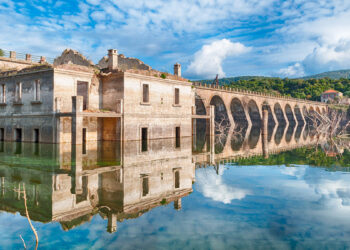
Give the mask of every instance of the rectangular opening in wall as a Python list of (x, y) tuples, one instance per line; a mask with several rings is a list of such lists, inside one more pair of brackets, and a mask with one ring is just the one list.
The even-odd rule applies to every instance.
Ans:
[(22, 129), (20, 128), (16, 128), (15, 131), (15, 141), (18, 142), (22, 142)]
[(178, 148), (181, 146), (180, 139), (181, 134), (180, 133), (180, 127), (176, 127), (175, 130), (175, 135), (176, 139), (175, 143), (175, 147)]
[(149, 178), (147, 177), (143, 177), (142, 180), (142, 195), (143, 197), (148, 195), (149, 193)]
[(87, 132), (86, 128), (83, 128), (82, 133), (82, 153), (85, 154), (86, 154), (86, 130)]
[(179, 170), (178, 170), (174, 172), (174, 184), (175, 188), (179, 188), (180, 186), (180, 174)]
[(0, 128), (0, 140), (2, 143), (5, 139), (5, 132), (4, 128)]
[(148, 128), (142, 128), (141, 131), (141, 141), (142, 139), (141, 144), (141, 151), (144, 152), (148, 150)]
[(33, 140), (34, 138), (34, 143), (39, 143), (39, 135), (40, 137), (39, 133), (39, 129), (34, 129), (34, 136)]
[(180, 103), (179, 88), (175, 88), (175, 105), (179, 105)]
[(88, 97), (88, 82), (86, 82), (78, 81), (77, 84), (77, 96), (82, 96), (83, 98), (83, 110), (85, 110), (87, 109)]
[(143, 100), (142, 98), (143, 103), (148, 103), (149, 101), (149, 85), (147, 84), (143, 84)]

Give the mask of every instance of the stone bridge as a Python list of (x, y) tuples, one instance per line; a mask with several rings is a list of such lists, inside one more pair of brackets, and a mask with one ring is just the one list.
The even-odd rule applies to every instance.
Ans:
[(241, 124), (249, 128), (253, 126), (260, 126), (263, 119), (263, 109), (268, 109), (268, 124), (272, 126), (279, 124), (284, 124), (288, 126), (290, 124), (296, 124), (300, 125), (305, 124), (309, 113), (314, 112), (321, 114), (325, 114), (328, 109), (327, 104), (319, 102), (293, 98), (280, 95), (274, 95), (265, 93), (261, 93), (236, 89), (220, 86), (215, 86), (199, 83), (194, 83), (196, 98), (196, 115), (207, 115), (209, 105), (215, 106), (215, 122), (222, 120), (226, 120), (226, 125), (232, 129)]
[[(328, 138), (323, 134), (316, 134), (311, 132), (306, 124), (302, 126), (284, 126), (280, 127), (276, 126), (265, 136), (262, 130), (255, 130), (247, 131), (243, 138), (239, 138), (235, 137), (235, 133), (229, 133), (223, 141), (218, 140), (218, 135), (215, 136), (215, 146), (212, 144), (207, 152), (193, 154), (193, 161), (200, 165), (205, 164), (219, 164), (227, 161), (253, 157), (254, 156), (263, 156), (267, 157), (271, 154), (277, 154), (281, 152), (292, 150), (296, 148), (312, 146), (316, 146), (326, 142)], [(219, 143), (222, 143), (221, 147), (219, 151), (217, 149)], [(259, 133), (253, 133), (257, 131)], [(215, 154), (214, 151), (218, 151)], [(217, 148), (214, 150), (213, 147)]]

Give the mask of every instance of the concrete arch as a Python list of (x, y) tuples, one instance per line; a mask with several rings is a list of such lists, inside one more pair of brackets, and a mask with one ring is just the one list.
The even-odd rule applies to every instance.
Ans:
[(224, 102), (222, 98), (220, 96), (216, 95), (214, 95), (211, 99), (209, 104), (215, 106), (215, 115), (216, 129), (218, 129), (217, 126), (219, 123), (222, 126), (229, 128), (231, 125), (229, 119), (228, 113)]
[(198, 95), (196, 93), (195, 97), (195, 101), (196, 113), (198, 115), (206, 115), (206, 108), (202, 98)]
[(234, 134), (231, 139), (231, 149), (234, 151), (239, 151), (242, 147), (243, 143), (245, 139), (245, 135), (244, 133), (242, 134), (236, 133), (238, 134)]
[(250, 118), (253, 127), (260, 127), (261, 125), (261, 117), (259, 108), (256, 102), (252, 99), (248, 102), (248, 111)]
[(320, 108), (318, 107), (316, 107), (316, 112), (319, 114), (321, 114)]
[(322, 114), (326, 114), (326, 108), (323, 107), (322, 110)]
[(261, 132), (260, 128), (256, 128), (252, 127), (255, 128), (251, 130), (248, 138), (248, 144), (250, 149), (254, 149), (258, 143), (260, 138)]
[(298, 123), (298, 125), (304, 125), (305, 123), (304, 117), (298, 105), (295, 105), (294, 107), (294, 111), (295, 117)]
[(293, 133), (295, 128), (295, 124), (293, 125), (289, 125), (285, 133), (285, 141), (288, 143), (290, 143), (293, 136)]
[(296, 121), (295, 120), (293, 111), (290, 105), (288, 104), (286, 104), (285, 107), (285, 113), (287, 117), (289, 124), (296, 124)]
[(281, 124), (283, 125), (279, 125), (277, 128), (274, 139), (275, 140), (275, 144), (278, 146), (281, 143), (285, 129), (285, 126), (287, 125), (283, 124), (285, 125)]
[(295, 142), (299, 142), (301, 135), (303, 131), (304, 125), (298, 125), (296, 129), (294, 137), (295, 141)]
[(283, 124), (285, 125), (287, 121), (285, 119), (283, 111), (281, 106), (277, 101), (274, 106), (274, 112), (279, 125), (283, 125)]
[(230, 106), (230, 108), (236, 127), (248, 127), (248, 122), (244, 108), (242, 103), (240, 99), (236, 97), (232, 99)]

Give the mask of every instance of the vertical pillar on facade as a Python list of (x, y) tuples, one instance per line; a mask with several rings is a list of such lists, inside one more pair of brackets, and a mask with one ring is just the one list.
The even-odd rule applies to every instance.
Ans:
[(268, 111), (267, 107), (263, 107), (262, 114), (262, 146), (263, 154), (264, 158), (268, 158), (269, 154), (268, 156)]
[(81, 145), (72, 145), (72, 163), (71, 168), (72, 178), (71, 176), (72, 188), (71, 193), (74, 194), (81, 194), (83, 193), (83, 189), (82, 172), (83, 171), (82, 166), (82, 155), (83, 145), (79, 144)]
[(174, 209), (177, 210), (181, 210), (182, 206), (182, 202), (181, 198), (178, 198), (178, 199), (174, 201)]
[(5, 177), (1, 177), (1, 194), (3, 198), (5, 194)]
[(116, 232), (117, 230), (117, 214), (113, 213), (114, 212), (109, 212), (108, 215), (108, 221), (107, 232), (112, 233)]
[(82, 112), (83, 108), (83, 97), (81, 96), (72, 96), (72, 121), (71, 130), (72, 136), (71, 134), (72, 141), (72, 145), (81, 144), (82, 144), (82, 133), (83, 117), (78, 113)]

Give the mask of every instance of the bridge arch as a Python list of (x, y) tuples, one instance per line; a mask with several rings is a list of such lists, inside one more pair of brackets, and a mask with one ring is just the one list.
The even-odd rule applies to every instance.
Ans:
[(240, 99), (236, 97), (234, 98), (233, 98), (230, 105), (230, 109), (232, 114), (232, 116), (236, 125), (236, 129), (238, 127), (246, 127), (248, 126), (248, 122), (244, 109), (243, 105)]
[(294, 110), (294, 112), (298, 125), (303, 125), (304, 123), (303, 115), (301, 111), (299, 106), (297, 105), (295, 105)]
[(277, 102), (276, 104), (275, 102), (274, 108), (274, 112), (277, 119), (279, 125), (286, 124), (286, 121), (285, 120), (283, 111), (281, 105)]
[(321, 114), (320, 108), (318, 107), (316, 107), (316, 112), (319, 114)]
[(216, 95), (214, 95), (211, 99), (209, 104), (215, 106), (215, 130), (218, 131), (224, 129), (226, 133), (227, 133), (231, 125), (227, 111), (226, 106), (223, 100), (220, 96)]
[(248, 111), (250, 118), (253, 127), (260, 127), (261, 125), (261, 120), (260, 111), (258, 106), (256, 102), (252, 99), (248, 102)]
[(288, 104), (286, 104), (285, 107), (285, 113), (289, 122), (289, 124), (294, 124), (297, 122), (294, 120), (294, 116), (293, 111), (290, 105)]

